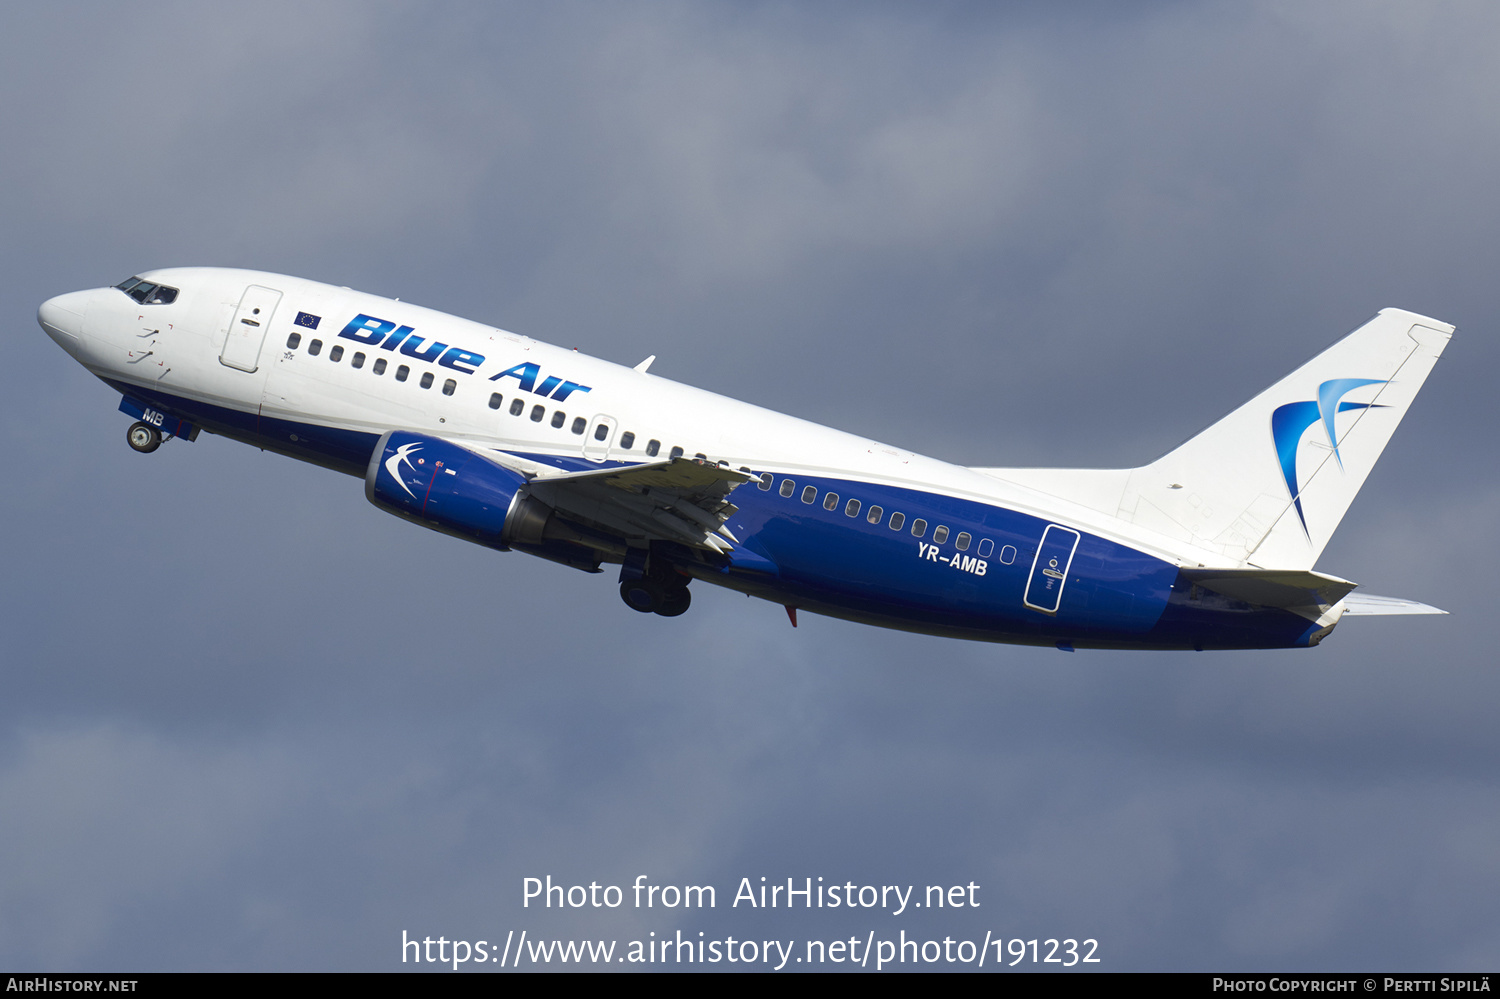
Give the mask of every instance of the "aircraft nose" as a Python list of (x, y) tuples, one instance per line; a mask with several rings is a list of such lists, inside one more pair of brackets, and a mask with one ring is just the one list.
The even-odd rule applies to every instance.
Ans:
[(64, 338), (75, 340), (81, 337), (83, 324), (90, 292), (82, 291), (57, 296), (42, 303), (38, 311), (38, 320), (45, 332), (59, 343), (65, 343)]

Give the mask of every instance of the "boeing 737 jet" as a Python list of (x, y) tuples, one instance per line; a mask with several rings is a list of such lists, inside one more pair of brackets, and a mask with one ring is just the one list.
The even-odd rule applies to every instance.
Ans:
[(148, 271), (112, 287), (63, 294), (40, 305), (39, 322), (62, 348), (120, 395), (130, 447), (147, 454), (167, 440), (194, 441), (202, 430), (362, 478), (370, 502), (408, 521), (501, 551), (520, 551), (595, 574), (617, 565), (620, 594), (629, 608), (670, 617), (688, 610), (693, 580), (723, 586), (784, 605), (795, 626), (798, 609), (880, 626), (960, 638), (1074, 648), (1197, 649), (1308, 647), (1319, 643), (1345, 615), (1444, 613), (1419, 602), (1354, 593), (1357, 584), (1312, 568), (1453, 333), (1453, 326), (1389, 308), (1200, 434), (1149, 465), (1122, 470), (963, 468), (651, 375), (651, 357), (629, 368), (400, 301), (277, 274), (212, 267)]

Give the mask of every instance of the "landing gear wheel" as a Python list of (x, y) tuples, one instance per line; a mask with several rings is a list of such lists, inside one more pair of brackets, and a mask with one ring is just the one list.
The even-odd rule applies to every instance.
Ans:
[(620, 585), (620, 594), (623, 601), (634, 610), (644, 613), (659, 612), (666, 595), (661, 585), (654, 580), (647, 578), (624, 581)]
[(681, 615), (688, 610), (691, 602), (691, 595), (686, 585), (667, 590), (661, 604), (656, 610), (657, 614), (666, 617), (673, 617)]
[(160, 431), (154, 426), (139, 421), (132, 424), (127, 431), (127, 441), (130, 447), (140, 453), (150, 453), (156, 450), (162, 443), (162, 437)]

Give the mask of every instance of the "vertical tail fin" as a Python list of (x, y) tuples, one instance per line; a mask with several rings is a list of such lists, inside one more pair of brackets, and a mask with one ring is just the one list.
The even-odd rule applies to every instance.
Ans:
[(1267, 568), (1311, 569), (1454, 332), (1450, 325), (1401, 310), (1385, 309), (1369, 322), (1175, 450), (1147, 466), (1127, 471), (985, 469), (992, 474), (1075, 500), (1142, 527), (1218, 552), (1235, 562)]

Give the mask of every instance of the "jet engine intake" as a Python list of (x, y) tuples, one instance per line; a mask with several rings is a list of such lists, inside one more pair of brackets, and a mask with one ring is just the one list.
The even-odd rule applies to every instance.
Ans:
[(431, 529), (506, 551), (512, 544), (541, 545), (546, 538), (553, 510), (528, 494), (526, 478), (450, 441), (414, 432), (397, 430), (384, 433), (374, 450), (365, 477), (366, 497), (377, 507)]

